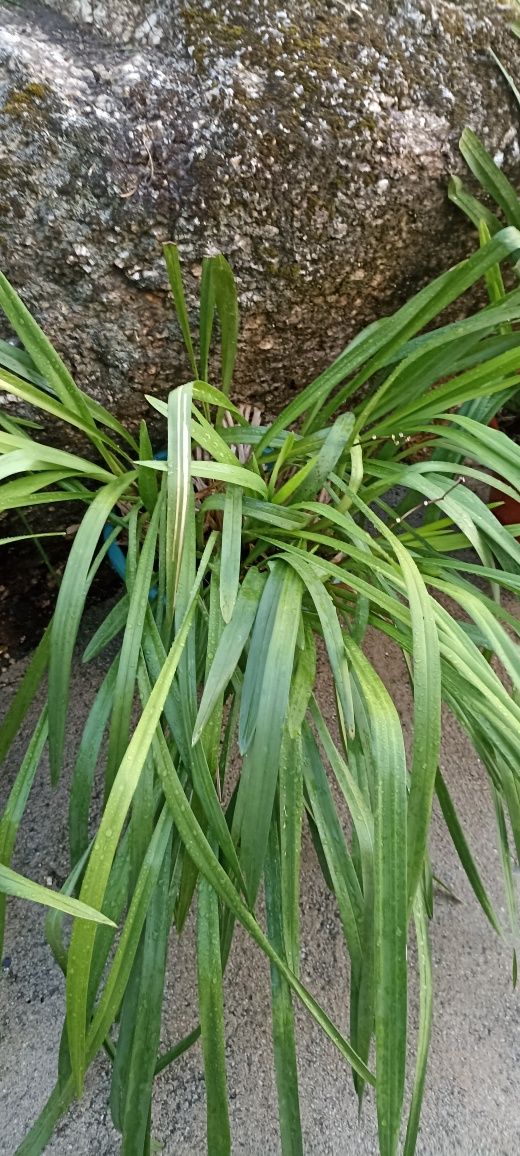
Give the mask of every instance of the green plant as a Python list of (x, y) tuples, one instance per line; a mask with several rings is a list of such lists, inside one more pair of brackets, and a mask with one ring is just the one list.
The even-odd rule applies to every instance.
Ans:
[[(473, 131), (467, 127), (463, 132), (458, 145), (469, 169), (493, 204), (496, 212), (472, 194), (457, 175), (452, 176), (448, 190), (449, 198), (458, 206), (477, 229), (480, 243), (484, 245), (503, 228), (504, 222), (516, 228), (520, 228), (520, 197), (508, 178)], [(520, 412), (520, 391), (512, 395), (497, 396), (468, 403), (463, 411), (482, 420), (489, 420), (507, 403), (508, 409), (514, 413)], [(486, 275), (487, 292), (491, 303), (500, 301), (505, 295), (504, 283), (499, 268)], [(512, 76), (490, 48), (490, 53), (506, 80), (516, 100), (520, 106), (520, 92)], [(514, 273), (518, 282), (520, 278), (520, 251), (514, 263)], [(520, 25), (516, 22), (510, 26), (515, 35), (520, 36)], [(514, 7), (520, 12), (520, 5), (515, 1)]]
[(20, 898), (46, 906), (58, 911), (98, 923), (114, 926), (113, 922), (97, 911), (73, 898), (54, 892), (49, 888), (35, 883), (0, 863), (0, 919), (3, 924), (3, 904), (4, 896), (8, 895)]
[[(118, 922), (120, 932), (76, 921), (68, 948), (56, 915), (48, 928), (49, 943), (66, 976), (66, 1011), (56, 1088), (18, 1153), (41, 1153), (58, 1119), (82, 1089), (86, 1070), (104, 1045), (113, 1060), (111, 1110), (126, 1155), (150, 1153), (153, 1077), (202, 1035), (206, 1081), (208, 1152), (229, 1153), (222, 982), (236, 922), (242, 925), (271, 964), (273, 1038), (282, 1151), (293, 1156), (302, 1151), (292, 1001), (297, 996), (350, 1065), (361, 1104), (365, 1084), (375, 1084), (381, 1154), (396, 1153), (402, 1125), (407, 1044), (407, 938), (414, 923), (422, 981), (415, 1077), (404, 1142), (406, 1156), (415, 1150), (430, 1034), (431, 986), (427, 923), (434, 907), (428, 836), (434, 792), (476, 897), (494, 928), (505, 935), (472, 856), (439, 766), (442, 700), (466, 729), (486, 769), (498, 820), (514, 947), (517, 936), (506, 813), (517, 853), (520, 849), (519, 735), (517, 619), (501, 605), (500, 592), (520, 590), (520, 547), (470, 486), (495, 474), (504, 493), (520, 491), (520, 450), (505, 436), (460, 413), (462, 404), (513, 393), (520, 383), (520, 288), (455, 324), (439, 324), (443, 310), (520, 250), (520, 233), (509, 227), (398, 310), (362, 332), (324, 373), (299, 393), (268, 426), (250, 425), (228, 399), (237, 344), (237, 302), (232, 273), (222, 256), (203, 262), (198, 355), (190, 332), (177, 250), (164, 249), (173, 296), (194, 379), (151, 405), (163, 418), (168, 461), (156, 462), (144, 420), (137, 439), (78, 386), (6, 280), (0, 277), (0, 303), (26, 351), (2, 347), (1, 389), (87, 437), (90, 458), (42, 443), (26, 425), (0, 434), (1, 510), (80, 501), (86, 508), (69, 555), (51, 624), (35, 653), (1, 730), (3, 756), (45, 678), (51, 781), (62, 775), (72, 659), (89, 587), (113, 540), (124, 536), (127, 554), (125, 588), (82, 654), (86, 663), (117, 639), (117, 651), (95, 697), (76, 754), (69, 795), (70, 874), (64, 889)], [(300, 980), (299, 896), (302, 824), (308, 823), (327, 883), (335, 896), (350, 965), (350, 1023), (348, 1039), (334, 1025)], [(196, 909), (199, 1024), (166, 1055), (157, 1055), (167, 947), (172, 922), (181, 933), (192, 906)], [(413, 750), (408, 766), (400, 722), (389, 692), (362, 650), (368, 626), (401, 647), (413, 692)], [(16, 832), (44, 747), (34, 736), (4, 812)], [(337, 708), (337, 729), (328, 729), (315, 680), (318, 647), (329, 662)], [(216, 318), (222, 335), (219, 389), (207, 382), (209, 350)], [(105, 782), (101, 811), (92, 804), (94, 782)], [(266, 904), (265, 926), (256, 906), (262, 880)], [(469, 545), (474, 553), (464, 562), (455, 555)], [(395, 486), (406, 495), (395, 505)]]

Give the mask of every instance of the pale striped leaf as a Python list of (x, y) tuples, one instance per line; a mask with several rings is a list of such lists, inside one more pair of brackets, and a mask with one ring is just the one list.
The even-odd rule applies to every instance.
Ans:
[(303, 798), (303, 755), (301, 734), (291, 738), (285, 728), (280, 753), (279, 784), (280, 875), (282, 932), (285, 956), (292, 971), (298, 976), (300, 963), (300, 877), (302, 838)]
[[(272, 962), (271, 964), (272, 1031), (278, 1101), (278, 1111), (282, 1156), (303, 1156), (303, 1142), (300, 1115), (294, 1017), (291, 993), (288, 983)], [(280, 849), (278, 841), (277, 823), (272, 821), (265, 867), (265, 894), (268, 938), (277, 953), (284, 957), (284, 938), (281, 913), (283, 904), (280, 857)]]
[(341, 630), (333, 600), (321, 580), (323, 575), (322, 559), (318, 560), (309, 555), (308, 561), (292, 552), (283, 556), (286, 560), (297, 572), (306, 586), (319, 618), (323, 636), (334, 678), (338, 699), (347, 733), (352, 737), (355, 729), (351, 687), (347, 659)]
[(229, 1156), (231, 1149), (225, 1051), (224, 1010), (220, 937), (219, 903), (217, 894), (206, 878), (202, 877), (199, 883), (197, 911), (197, 963), (199, 1010), (205, 1071), (207, 1110), (207, 1150), (217, 1156)]
[(414, 1156), (419, 1130), (420, 1117), (423, 1099), (433, 1017), (433, 982), (431, 952), (428, 936), (428, 921), (424, 899), (418, 889), (414, 902), (414, 917), (419, 967), (419, 1022), (414, 1082), (403, 1151), (403, 1156)]
[(112, 921), (90, 905), (40, 885), (28, 879), (0, 863), (0, 893), (19, 898), (45, 906), (55, 908), (73, 916), (82, 921), (112, 925)]
[(242, 491), (237, 486), (231, 486), (226, 488), (222, 533), (220, 579), (220, 603), (223, 620), (227, 623), (230, 621), (236, 602), (239, 586), (242, 543)]
[[(232, 829), (240, 836), (240, 861), (246, 882), (250, 899), (253, 904), (260, 883), (271, 821), (279, 768), (283, 729), (288, 706), (303, 586), (295, 571), (280, 561), (273, 566), (280, 571), (280, 580), (272, 610), (272, 625), (268, 635), (268, 645), (264, 663), (258, 679), (256, 720), (253, 737), (246, 754), (238, 791)], [(251, 661), (252, 645), (247, 664)]]
[(216, 653), (206, 678), (203, 695), (200, 704), (194, 728), (192, 742), (197, 742), (209, 719), (219, 698), (224, 692), (233, 675), (254, 623), (265, 582), (265, 576), (255, 569), (251, 569), (247, 573), (241, 586), (231, 619), (223, 631)]
[(167, 509), (165, 553), (166, 557), (166, 603), (165, 619), (168, 636), (172, 626), (175, 601), (181, 567), (188, 512), (188, 504), (191, 491), (191, 387), (187, 384), (171, 392), (168, 399), (168, 458), (166, 463), (152, 463), (167, 468)]
[(48, 710), (49, 714), (49, 750), (52, 781), (57, 782), (61, 771), (70, 688), (70, 680), (72, 656), (91, 578), (91, 566), (101, 532), (114, 506), (123, 493), (127, 491), (135, 475), (131, 474), (117, 479), (100, 489), (85, 515), (72, 545), (57, 599), (52, 631), (49, 670)]
[(377, 769), (374, 842), (375, 932), (376, 993), (375, 998), (376, 1074), (376, 1096), (381, 1156), (396, 1156), (403, 1105), (407, 1026), (407, 851), (406, 762), (402, 732), (396, 709), (381, 680), (354, 643), (346, 639), (345, 643), (357, 676), (371, 726), (374, 761)]

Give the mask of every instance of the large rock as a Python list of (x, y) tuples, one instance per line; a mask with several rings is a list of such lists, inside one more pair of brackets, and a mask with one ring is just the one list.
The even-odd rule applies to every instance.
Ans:
[(179, 240), (194, 302), (202, 254), (217, 247), (227, 255), (237, 274), (242, 306), (241, 344), (235, 393), (259, 400), (270, 410), (320, 370), (362, 325), (399, 304), (426, 279), (465, 254), (474, 239), (446, 198), (447, 173), (457, 164), (457, 138), (468, 123), (509, 166), (519, 157), (510, 92), (487, 49), (490, 44), (513, 69), (516, 42), (506, 25), (511, 13), (491, 0), (446, 3), (441, 0), (314, 0), (190, 0), (52, 0), (52, 6), (0, 4), (0, 263), (66, 357), (81, 384), (131, 421), (143, 411), (143, 392), (164, 392), (188, 372), (167, 300), (161, 245), (167, 237)]

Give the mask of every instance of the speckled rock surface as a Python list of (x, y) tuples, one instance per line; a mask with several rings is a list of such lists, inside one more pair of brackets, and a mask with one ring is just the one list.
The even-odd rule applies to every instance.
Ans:
[(492, 0), (450, 3), (425, 0), (286, 0), (196, 0), (117, 0), (53, 0), (51, 7), (25, 2), (17, 7), (0, 1), (0, 263), (66, 357), (81, 384), (132, 422), (143, 412), (143, 392), (163, 393), (188, 372), (168, 305), (160, 245), (167, 237), (179, 240), (188, 270), (191, 300), (195, 300), (201, 255), (217, 246), (225, 252), (238, 275), (243, 321), (235, 393), (259, 400), (271, 410), (324, 367), (362, 325), (397, 306), (424, 281), (468, 251), (474, 239), (446, 198), (447, 174), (457, 162), (456, 140), (469, 122), (512, 171), (519, 152), (508, 88), (487, 51), (490, 42), (511, 66), (517, 43), (506, 27), (511, 11)]

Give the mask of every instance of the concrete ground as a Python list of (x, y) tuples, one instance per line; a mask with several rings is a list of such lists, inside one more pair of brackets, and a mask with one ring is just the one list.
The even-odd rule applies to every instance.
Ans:
[[(520, 1150), (520, 993), (511, 989), (511, 950), (492, 932), (471, 893), (438, 813), (433, 822), (432, 853), (434, 868), (461, 900), (458, 904), (438, 893), (432, 935), (435, 982), (434, 1031), (418, 1152), (423, 1156), (515, 1156)], [(54, 1084), (57, 1046), (63, 1017), (63, 980), (44, 941), (42, 910), (11, 900), (4, 953), (9, 959), (0, 982), (0, 1154), (12, 1155)], [(239, 931), (228, 968), (226, 987), (227, 1045), (233, 1152), (273, 1156), (280, 1151), (271, 1055), (268, 968), (260, 954)], [(360, 1125), (349, 1070), (300, 1007), (297, 1012), (302, 1118), (307, 1156), (343, 1156), (377, 1152), (373, 1099), (369, 1094)], [(339, 1026), (346, 1028), (348, 1000), (347, 973), (338, 918), (319, 871), (312, 847), (307, 842), (304, 851), (302, 910), (304, 951), (302, 965), (303, 979)], [(442, 765), (464, 820), (468, 838), (500, 912), (504, 910), (494, 821), (485, 773), (455, 722), (446, 715)], [(197, 1156), (205, 1151), (205, 1107), (201, 1046), (197, 1046), (158, 1079), (154, 1101), (153, 1134), (167, 1156)], [(14, 866), (36, 880), (60, 885), (65, 875), (66, 782), (52, 792), (43, 764), (26, 815)], [(118, 1138), (109, 1120), (107, 1064), (100, 1058), (89, 1075), (83, 1100), (72, 1107), (46, 1151), (53, 1156), (110, 1156), (118, 1152)], [(169, 1047), (196, 1024), (191, 929), (180, 944), (173, 941), (161, 1045)], [(370, 639), (370, 652), (392, 693), (405, 723), (409, 715), (408, 691), (400, 657), (385, 641)], [(77, 670), (69, 748), (71, 757), (102, 663)], [(22, 738), (1, 783), (5, 792), (25, 745)], [(416, 1021), (416, 990), (411, 995), (411, 1045)], [(16, 683), (22, 668), (12, 667), (9, 682)]]

